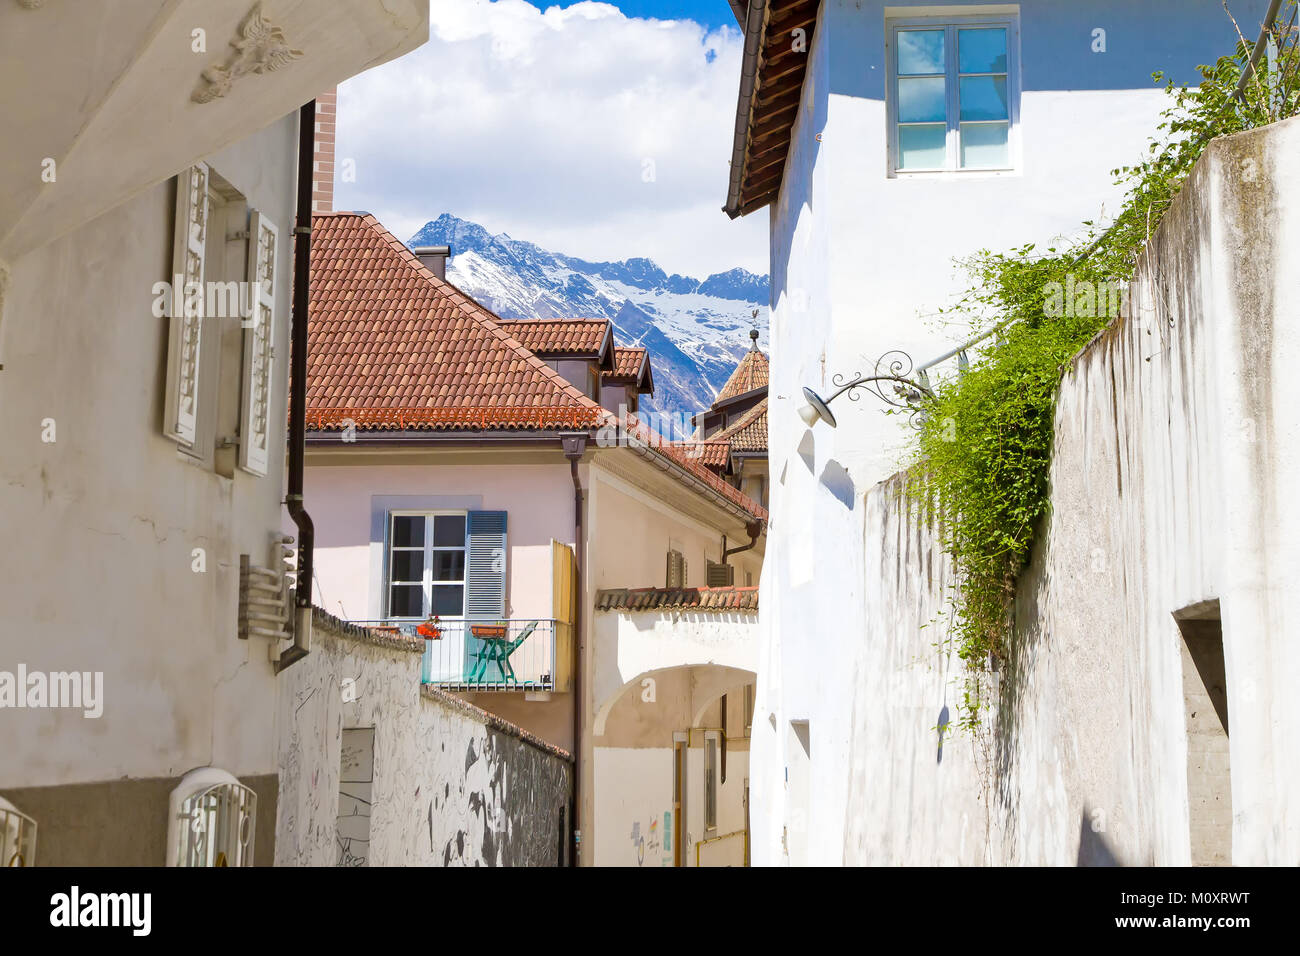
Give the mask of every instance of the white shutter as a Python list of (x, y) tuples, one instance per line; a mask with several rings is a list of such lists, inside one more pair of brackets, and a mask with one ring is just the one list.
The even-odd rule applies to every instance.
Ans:
[[(205, 240), (208, 221), (208, 195), (209, 171), (206, 165), (198, 164), (181, 172), (178, 177), (172, 273), (173, 294), (170, 325), (163, 433), (168, 437), (187, 445), (193, 445), (196, 430), (202, 325), (203, 321)], [(197, 302), (190, 302), (186, 293), (197, 288)]]
[(278, 229), (258, 211), (252, 210), (249, 231), (248, 281), (253, 313), (244, 321), (243, 388), (241, 415), (239, 466), (252, 474), (263, 476), (267, 474), (270, 450), (272, 382), (275, 333), (275, 270), (278, 242)]

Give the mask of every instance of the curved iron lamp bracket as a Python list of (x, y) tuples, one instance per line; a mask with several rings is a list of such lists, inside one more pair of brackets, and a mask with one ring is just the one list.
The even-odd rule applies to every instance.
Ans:
[(920, 428), (926, 411), (926, 403), (935, 397), (923, 370), (916, 378), (911, 377), (913, 362), (907, 353), (896, 350), (885, 353), (876, 363), (873, 375), (856, 375), (850, 380), (843, 374), (832, 375), (832, 384), (838, 389), (823, 402), (827, 405), (846, 392), (850, 401), (860, 401), (862, 391), (866, 391), (892, 407), (908, 412), (910, 422), (914, 428)]

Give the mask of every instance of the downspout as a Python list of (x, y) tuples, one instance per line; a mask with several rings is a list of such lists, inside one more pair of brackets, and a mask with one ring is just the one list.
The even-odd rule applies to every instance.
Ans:
[(724, 535), (723, 539), (723, 561), (725, 564), (729, 556), (751, 550), (756, 544), (763, 531), (763, 524), (757, 521), (747, 522), (745, 530), (750, 539), (749, 544), (730, 549), (726, 549), (726, 539)]
[(314, 525), (303, 504), (309, 289), (316, 102), (312, 100), (300, 107), (299, 123), (296, 223), (294, 230), (294, 257), (290, 370), (288, 468), (286, 507), (298, 530), (297, 567), (295, 594), (293, 645), (282, 653), (274, 665), (277, 674), (308, 655), (311, 643)]
[(570, 817), (571, 841), (570, 866), (578, 866), (581, 846), (580, 814), (582, 799), (582, 731), (583, 727), (582, 686), (584, 652), (583, 633), (584, 569), (582, 557), (584, 496), (578, 469), (579, 462), (586, 450), (588, 436), (586, 432), (562, 435), (562, 442), (565, 456), (569, 460), (574, 491), (574, 549), (576, 598), (574, 602), (574, 645), (573, 690), (574, 695), (573, 716), (573, 754), (574, 760), (573, 783), (573, 807)]

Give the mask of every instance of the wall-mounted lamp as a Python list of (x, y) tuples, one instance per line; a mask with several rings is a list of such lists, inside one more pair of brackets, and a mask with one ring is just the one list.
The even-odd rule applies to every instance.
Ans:
[(838, 424), (828, 405), (847, 391), (850, 401), (858, 401), (861, 397), (858, 389), (864, 389), (891, 406), (908, 411), (912, 425), (919, 428), (927, 401), (935, 398), (924, 369), (919, 370), (915, 378), (910, 377), (913, 367), (910, 355), (896, 350), (886, 353), (876, 363), (875, 374), (868, 376), (855, 375), (851, 381), (845, 381), (846, 376), (839, 374), (832, 376), (832, 382), (838, 389), (825, 400), (810, 388), (804, 387), (803, 392), (806, 403), (797, 410), (800, 417), (810, 429), (820, 420), (834, 428)]

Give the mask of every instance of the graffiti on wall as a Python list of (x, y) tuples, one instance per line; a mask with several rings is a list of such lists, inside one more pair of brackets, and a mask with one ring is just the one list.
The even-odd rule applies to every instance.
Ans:
[(671, 847), (671, 813), (665, 812), (662, 818), (662, 826), (659, 817), (652, 817), (644, 829), (640, 820), (634, 821), (630, 837), (635, 854), (636, 866), (641, 867), (647, 865), (647, 860), (651, 866), (670, 866), (672, 862)]
[(371, 810), (373, 800), (375, 728), (343, 728), (341, 741), (340, 774), (336, 837), (338, 848), (337, 866), (360, 867), (369, 865)]

